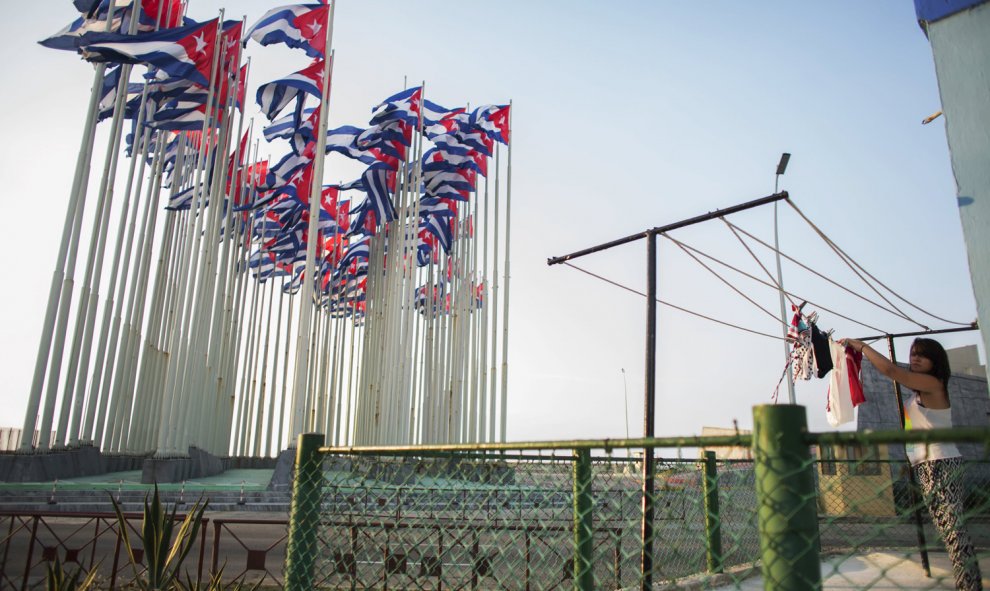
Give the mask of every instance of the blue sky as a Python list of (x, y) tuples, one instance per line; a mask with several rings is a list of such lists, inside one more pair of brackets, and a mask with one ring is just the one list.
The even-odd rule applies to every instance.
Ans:
[[(512, 269), (509, 370), (509, 439), (624, 436), (622, 369), (626, 371), (631, 434), (642, 430), (644, 300), (564, 267), (548, 267), (545, 259), (769, 194), (781, 151), (794, 154), (780, 185), (811, 220), (865, 268), (914, 304), (950, 319), (971, 322), (975, 313), (942, 119), (923, 127), (920, 120), (940, 108), (931, 52), (909, 2), (501, 2), (341, 0), (336, 15), (331, 125), (364, 124), (374, 103), (404, 87), (425, 80), (427, 98), (448, 106), (513, 102)], [(93, 69), (70, 53), (48, 50), (35, 44), (75, 18), (70, 1), (31, 3), (0, 24), (7, 88), (0, 98), (0, 126), (7, 139), (0, 147), (9, 244), (14, 254), (0, 299), (6, 327), (2, 356), (6, 385), (0, 392), (0, 426), (21, 426)], [(768, 402), (783, 365), (780, 342), (660, 309), (657, 434), (694, 435), (704, 426), (750, 425), (752, 405)], [(762, 332), (778, 334), (780, 326), (687, 258), (670, 241), (660, 241), (660, 298)], [(868, 291), (789, 207), (781, 207), (781, 250), (865, 296)], [(826, 307), (891, 333), (915, 328), (785, 263), (785, 286)], [(642, 291), (645, 287), (645, 243), (639, 242), (579, 260), (576, 264)], [(758, 274), (758, 267), (721, 222), (715, 221), (673, 235), (699, 249)], [(251, 88), (307, 65), (301, 52), (251, 45)], [(825, 381), (798, 384), (797, 402), (807, 405), (812, 428), (824, 429)], [(731, 220), (767, 241), (773, 240), (772, 207), (733, 216)], [(273, 2), (245, 0), (227, 3), (227, 18), (257, 19)], [(770, 311), (777, 310), (777, 293), (733, 276), (733, 284)], [(821, 323), (843, 337), (874, 332), (821, 310)], [(349, 163), (329, 158), (325, 180), (350, 180), (357, 169)], [(192, 0), (189, 15), (199, 20), (214, 17), (222, 2)], [(948, 346), (976, 343), (974, 332), (942, 338)]]

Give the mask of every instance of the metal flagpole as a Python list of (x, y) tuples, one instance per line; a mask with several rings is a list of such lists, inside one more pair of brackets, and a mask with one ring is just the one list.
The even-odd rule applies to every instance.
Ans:
[[(120, 309), (116, 302), (123, 302), (125, 283), (120, 273), (121, 267), (128, 268), (137, 227), (137, 215), (141, 209), (136, 202), (132, 205), (131, 200), (132, 195), (141, 196), (144, 178), (143, 170), (146, 157), (149, 153), (150, 130), (146, 129), (136, 137), (133, 154), (129, 168), (124, 201), (121, 207), (120, 217), (109, 284), (104, 306), (96, 357), (89, 386), (86, 414), (79, 433), (73, 426), (69, 445), (80, 442), (93, 442), (93, 428), (105, 365), (108, 361), (107, 350), (114, 311)], [(80, 373), (80, 382), (76, 389), (81, 392), (85, 388), (84, 373)], [(153, 172), (162, 153), (157, 147), (152, 167)], [(134, 129), (140, 130), (144, 111), (143, 106), (138, 113), (139, 122)], [(142, 173), (136, 173), (138, 161), (141, 161)], [(132, 184), (136, 175), (136, 187)], [(142, 96), (142, 102), (146, 94), (146, 89)]]
[(500, 442), (506, 442), (507, 420), (508, 334), (510, 269), (510, 241), (511, 219), (510, 211), (511, 183), (511, 161), (512, 139), (511, 129), (512, 109), (512, 102), (510, 99), (510, 105), (508, 121), (509, 139), (507, 150), (506, 191), (505, 234), (505, 260), (503, 306), (503, 324), (501, 394), (501, 402), (500, 417), (501, 425)]
[(300, 293), (301, 304), (294, 373), (292, 405), (290, 415), (290, 446), (294, 445), (298, 435), (305, 429), (305, 407), (310, 345), (309, 341), (312, 323), (312, 313), (313, 285), (315, 277), (315, 264), (316, 242), (324, 168), (326, 144), (326, 135), (329, 117), (329, 104), (333, 55), (331, 51), (335, 8), (337, 2), (331, 2), (328, 13), (323, 73), (322, 78), (323, 84), (317, 140), (311, 183), (308, 222), (308, 240), (303, 284)]
[(276, 324), (275, 345), (273, 355), (273, 360), (271, 390), (269, 397), (269, 404), (266, 431), (266, 437), (264, 449), (266, 454), (276, 453), (280, 450), (273, 450), (275, 407), (276, 396), (277, 392), (277, 381), (276, 377), (278, 373), (281, 342), (281, 328), (284, 309), (284, 292), (280, 291)]
[[(71, 297), (76, 248), (78, 244), (77, 220), (81, 224), (95, 135), (96, 120), (102, 84), (105, 74), (106, 64), (101, 63), (96, 66), (90, 101), (87, 109), (79, 153), (64, 222), (62, 236), (49, 293), (49, 298), (40, 338), (38, 353), (21, 436), (20, 449), (24, 451), (32, 450), (45, 376), (45, 370), (49, 363), (57, 318), (61, 323), (66, 322)], [(117, 1), (111, 0), (108, 7), (106, 31), (111, 30)], [(51, 433), (39, 433), (39, 448), (43, 434), (47, 443)], [(71, 258), (71, 266), (67, 266), (67, 258)]]
[[(133, 205), (129, 205), (131, 195), (129, 190), (121, 215), (120, 229), (115, 252), (123, 252), (122, 257), (115, 257), (107, 297), (104, 306), (104, 315), (90, 387), (89, 404), (81, 436), (83, 441), (99, 443), (101, 439), (113, 366), (115, 362), (121, 319), (126, 287), (126, 271), (130, 268), (138, 222), (138, 214), (141, 209), (136, 201)], [(147, 219), (155, 180), (160, 171), (164, 142), (159, 139), (152, 166), (142, 222)], [(150, 130), (143, 132), (143, 150), (135, 150), (135, 160), (144, 158), (149, 146)], [(134, 195), (141, 196), (144, 177), (143, 171), (137, 179)], [(129, 207), (131, 214), (130, 220), (127, 224), (126, 240), (124, 229), (124, 215)]]
[[(283, 368), (281, 384), (280, 409), (278, 423), (278, 435), (276, 441), (280, 449), (289, 447), (292, 443), (285, 439), (286, 417), (286, 408), (289, 397), (288, 387), (289, 383), (289, 360), (291, 352), (291, 337), (293, 322), (293, 310), (295, 298), (290, 297), (288, 307), (286, 319), (286, 346), (283, 361)], [(283, 291), (285, 288), (285, 281), (283, 280)]]
[(497, 427), (497, 420), (495, 406), (499, 391), (497, 387), (498, 365), (498, 354), (497, 339), (498, 335), (499, 255), (499, 211), (500, 149), (500, 145), (495, 143), (495, 174), (493, 212), (493, 259), (491, 313), (492, 320), (491, 333), (491, 363), (489, 379), (490, 383), (490, 394), (492, 402), (489, 415), (490, 441), (498, 441), (501, 436), (501, 429)]
[[(98, 214), (94, 221), (93, 233), (77, 318), (63, 395), (63, 403), (56, 440), (57, 444), (77, 445), (83, 411), (96, 315), (112, 206), (117, 168), (119, 161), (120, 132), (123, 123), (123, 119), (113, 135), (114, 152), (112, 163), (105, 174), (106, 186), (102, 192), (103, 206), (97, 208)], [(143, 157), (143, 150), (138, 137), (134, 137), (134, 154), (128, 170), (125, 202), (121, 208), (121, 219), (126, 216), (134, 170), (135, 160)], [(123, 110), (127, 95), (127, 85), (130, 72), (129, 63), (121, 66), (121, 78), (119, 82), (114, 110)], [(114, 267), (121, 251), (117, 248), (114, 252)], [(117, 232), (118, 236), (124, 235), (124, 227), (122, 222)], [(70, 412), (72, 416), (69, 426)]]
[(480, 377), (482, 406), (479, 418), (479, 430), (481, 442), (494, 442), (494, 429), (488, 429), (489, 417), (494, 417), (496, 410), (496, 400), (494, 391), (489, 391), (488, 386), (489, 373), (488, 360), (488, 310), (493, 304), (489, 294), (488, 264), (489, 258), (489, 228), (491, 221), (489, 191), (489, 178), (486, 174), (484, 193), (484, 222), (482, 268), (481, 280), (483, 285), (482, 296), (482, 308), (480, 312), (482, 325), (480, 338), (481, 342), (480, 364), (482, 368)]

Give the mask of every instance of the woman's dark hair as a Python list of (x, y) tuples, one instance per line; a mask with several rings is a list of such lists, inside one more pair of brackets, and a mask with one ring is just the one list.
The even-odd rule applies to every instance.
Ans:
[(947, 390), (951, 371), (947, 354), (944, 348), (938, 341), (927, 338), (917, 338), (913, 343), (910, 350), (911, 354), (915, 354), (928, 359), (932, 362), (933, 366), (929, 373), (941, 381)]

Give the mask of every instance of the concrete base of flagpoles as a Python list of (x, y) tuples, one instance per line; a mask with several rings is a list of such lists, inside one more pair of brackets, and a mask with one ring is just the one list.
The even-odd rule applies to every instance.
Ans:
[(137, 455), (123, 454), (105, 454), (92, 445), (82, 445), (77, 447), (40, 452), (0, 454), (0, 482), (49, 482), (55, 480), (99, 475), (107, 473), (139, 469), (147, 458), (146, 454)]

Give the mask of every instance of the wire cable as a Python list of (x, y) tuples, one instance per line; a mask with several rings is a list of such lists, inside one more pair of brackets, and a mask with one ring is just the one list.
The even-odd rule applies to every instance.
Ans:
[(882, 305), (860, 294), (837, 282), (786, 254), (780, 251), (768, 243), (758, 238), (744, 229), (729, 222), (729, 226), (770, 250), (779, 254), (788, 260), (801, 268), (846, 292), (886, 312), (903, 319), (911, 321), (908, 317)]
[(760, 260), (750, 248), (749, 246), (736, 231), (734, 226), (723, 217), (720, 220), (726, 224), (733, 233), (737, 239), (760, 267), (765, 272), (767, 276), (779, 292), (783, 293), (787, 298), (792, 307), (792, 309), (797, 307), (795, 302), (783, 288), (773, 275), (763, 264)]
[[(914, 304), (886, 285), (875, 277), (850, 257), (830, 239), (792, 202), (786, 198), (787, 203), (824, 239), (832, 248), (845, 257), (871, 279), (904, 303), (918, 311), (940, 321), (960, 326), (968, 326), (970, 323), (949, 320), (938, 316)], [(912, 321), (929, 331), (930, 328), (914, 321)]]
[[(812, 228), (835, 253), (853, 272), (861, 280), (876, 294), (884, 301), (893, 308), (905, 319), (913, 323), (926, 330), (930, 330), (929, 327), (911, 318), (885, 296), (871, 283), (862, 275), (864, 274), (871, 278), (883, 287), (892, 293), (895, 293), (880, 282), (874, 277), (867, 272), (829, 238), (798, 209), (795, 205), (791, 204), (795, 210)], [(899, 299), (906, 301), (903, 297)]]
[[(660, 235), (671, 241), (680, 248), (700, 265), (711, 273), (732, 290), (776, 321), (788, 327), (788, 325), (784, 320), (768, 310), (764, 308), (733, 285), (727, 280), (704, 263), (686, 248), (684, 244), (664, 233)], [(763, 280), (756, 280), (761, 282)]]
[[(656, 301), (661, 304), (682, 312), (719, 324), (746, 332), (766, 337), (777, 340), (788, 340), (781, 337), (761, 332), (733, 324), (725, 321), (719, 320), (703, 314), (695, 312), (657, 298)], [(614, 281), (565, 261), (563, 264), (602, 281), (645, 298), (648, 295)]]
[[(777, 289), (775, 285), (767, 282), (695, 248), (680, 242), (667, 235), (663, 235), (668, 239), (685, 249), (692, 251), (708, 259), (740, 274), (764, 286)], [(805, 302), (819, 309), (827, 312), (833, 315), (878, 332), (884, 332), (883, 330), (842, 314), (807, 298), (804, 298), (797, 294), (784, 290), (784, 293), (794, 298)], [(718, 277), (717, 273), (712, 272)]]

